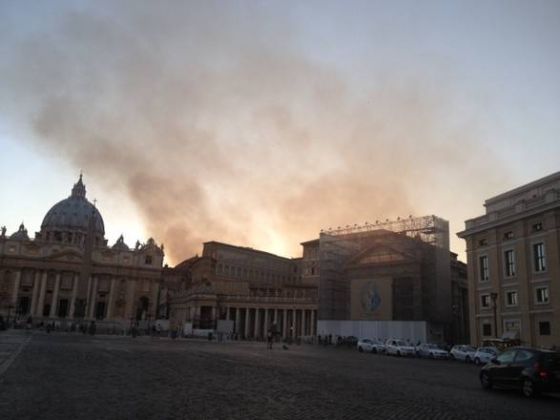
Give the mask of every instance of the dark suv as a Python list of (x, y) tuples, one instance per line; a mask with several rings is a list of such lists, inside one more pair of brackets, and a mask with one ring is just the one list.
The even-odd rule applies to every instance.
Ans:
[(534, 396), (541, 392), (551, 392), (560, 391), (560, 352), (521, 347), (507, 349), (480, 370), (480, 378), (481, 384), (484, 389), (489, 389), (495, 386), (520, 389), (526, 397), (530, 397)]

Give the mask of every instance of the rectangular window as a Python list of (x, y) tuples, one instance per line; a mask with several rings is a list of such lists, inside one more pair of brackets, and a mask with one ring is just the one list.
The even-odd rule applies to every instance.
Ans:
[(153, 260), (151, 255), (146, 255), (145, 258), (145, 264), (147, 265), (151, 265)]
[(538, 243), (533, 245), (533, 254), (534, 268), (536, 272), (541, 272), (546, 271), (546, 263), (545, 250), (544, 243)]
[(491, 336), (492, 334), (492, 329), (491, 324), (487, 323), (486, 323), (484, 324), (483, 325), (482, 332), (483, 336)]
[(489, 308), (490, 306), (491, 299), (489, 294), (484, 294), (480, 296), (481, 300), (481, 306), (484, 308)]
[(486, 246), (487, 244), (487, 239), (480, 239), (478, 243), (479, 243), (479, 246)]
[(505, 268), (505, 273), (506, 277), (511, 277), (515, 276), (516, 272), (515, 261), (515, 254), (513, 250), (508, 250), (504, 252)]
[(479, 259), (480, 280), (481, 281), (488, 281), (489, 279), (489, 272), (488, 257), (486, 256), (481, 256)]
[(533, 231), (542, 231), (543, 227), (541, 222), (534, 224), (533, 227)]
[(512, 231), (509, 231), (504, 233), (504, 240), (510, 240), (514, 238), (514, 235)]
[(509, 306), (517, 306), (518, 304), (518, 295), (517, 291), (510, 291), (506, 293), (506, 305)]
[(536, 293), (536, 302), (540, 304), (544, 304), (549, 302), (549, 292), (548, 287), (538, 287), (535, 289)]
[(550, 322), (546, 321), (542, 322), (539, 322), (539, 335), (543, 336), (546, 335), (550, 335), (551, 333)]

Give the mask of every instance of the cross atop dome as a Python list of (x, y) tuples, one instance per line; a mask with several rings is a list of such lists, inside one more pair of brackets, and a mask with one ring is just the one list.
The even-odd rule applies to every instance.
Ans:
[(78, 197), (85, 198), (86, 194), (86, 189), (84, 183), (83, 185), (82, 176), (82, 172), (80, 172), (80, 174), (78, 182), (73, 186), (71, 196), (74, 197)]

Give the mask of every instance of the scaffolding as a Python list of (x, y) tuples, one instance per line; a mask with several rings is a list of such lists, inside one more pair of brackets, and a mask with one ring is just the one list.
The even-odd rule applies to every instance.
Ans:
[(368, 232), (379, 230), (387, 230), (392, 232), (399, 233), (444, 249), (449, 249), (449, 222), (432, 214), (427, 216), (417, 217), (398, 218), (395, 220), (389, 220), (381, 221), (377, 220), (373, 223), (366, 222), (362, 225), (347, 225), (344, 227), (330, 228), (326, 230), (321, 230), (321, 234), (333, 236), (349, 235)]
[[(346, 279), (345, 272), (347, 263), (358, 254), (373, 245), (384, 231), (395, 233), (417, 240), (420, 248), (429, 250), (430, 270), (427, 274), (428, 280), (433, 282), (433, 291), (440, 287), (444, 293), (445, 282), (449, 277), (450, 264), (449, 241), (449, 223), (444, 219), (431, 215), (417, 218), (411, 217), (389, 221), (371, 223), (341, 227), (321, 231), (319, 245), (319, 262), (320, 266), (319, 289), (319, 304), (318, 319), (325, 320), (347, 320), (351, 319), (350, 310), (350, 279)], [(387, 240), (398, 240), (399, 236), (387, 236)]]

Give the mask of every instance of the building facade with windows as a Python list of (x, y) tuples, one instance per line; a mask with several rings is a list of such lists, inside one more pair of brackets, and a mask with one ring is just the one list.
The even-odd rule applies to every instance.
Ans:
[(160, 288), (163, 256), (163, 248), (150, 239), (144, 244), (137, 242), (135, 248), (129, 249), (121, 235), (114, 245), (108, 246), (105, 237), (103, 218), (96, 207), (86, 199), (86, 189), (81, 175), (69, 197), (57, 203), (46, 214), (39, 230), (32, 239), (22, 223), (18, 231), (8, 236), (4, 227), (0, 233), (0, 314), (6, 319), (15, 317), (25, 322), (30, 318), (33, 323), (53, 322), (63, 329), (84, 321), (98, 320), (103, 325), (116, 327), (129, 325), (132, 320), (144, 320), (155, 317)]
[(457, 234), (466, 241), (469, 288), (471, 343), (480, 343), (484, 338), (497, 337), (517, 337), (528, 345), (548, 347), (560, 345), (560, 174), (559, 172), (484, 201), (487, 214), (465, 221), (465, 230)]
[(195, 330), (216, 330), (219, 320), (233, 321), (233, 332), (241, 338), (260, 339), (266, 337), (267, 331), (272, 328), (283, 338), (291, 337), (314, 336), (316, 328), (317, 286), (301, 281), (301, 258), (290, 259), (255, 249), (212, 241), (204, 243), (202, 255), (193, 257), (182, 262), (172, 269), (165, 270), (164, 283), (176, 283), (179, 278), (180, 286), (171, 291), (170, 304), (170, 318), (174, 324), (190, 323)]

